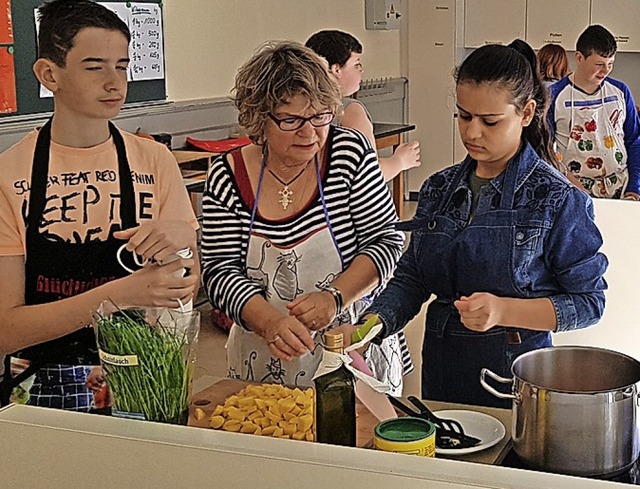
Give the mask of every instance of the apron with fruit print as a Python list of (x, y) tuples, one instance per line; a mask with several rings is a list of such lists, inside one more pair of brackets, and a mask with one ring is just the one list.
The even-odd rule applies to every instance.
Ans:
[(628, 181), (627, 158), (621, 116), (622, 112), (617, 95), (606, 96), (606, 83), (601, 86), (601, 96), (599, 100), (574, 101), (575, 87), (571, 88), (571, 101), (570, 136), (562, 159), (568, 169), (579, 181), (592, 197), (603, 198), (621, 198)]
[[(251, 218), (246, 265), (246, 273), (249, 278), (260, 285), (266, 300), (284, 314), (289, 314), (286, 305), (301, 295), (322, 290), (331, 283), (345, 268), (331, 225), (322, 188), (319, 165), (316, 158), (315, 166), (320, 198), (324, 212), (326, 225), (310, 234), (291, 246), (283, 247), (268, 238), (253, 231), (264, 170), (264, 161), (261, 171)], [(317, 332), (314, 337), (315, 347), (313, 351), (289, 361), (282, 360), (273, 356), (264, 338), (234, 323), (226, 345), (228, 377), (256, 382), (280, 384), (289, 386), (306, 387), (313, 385), (312, 378), (322, 358), (323, 332)], [(395, 395), (400, 395), (402, 383), (403, 368), (399, 339), (395, 335), (380, 345), (371, 345), (366, 359), (377, 378), (390, 384)], [(325, 329), (329, 329), (345, 322), (354, 322), (354, 315), (361, 315), (362, 301), (358, 301)], [(399, 386), (400, 390), (394, 390), (393, 386)]]

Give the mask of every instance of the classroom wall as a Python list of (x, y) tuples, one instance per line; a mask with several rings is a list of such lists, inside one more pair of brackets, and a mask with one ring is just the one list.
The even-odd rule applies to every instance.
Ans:
[(248, 59), (257, 47), (265, 41), (287, 39), (303, 42), (313, 33), (322, 29), (337, 29), (349, 32), (359, 39), (364, 47), (363, 61), (365, 70), (365, 78), (394, 77), (400, 76), (400, 30), (365, 30), (364, 0), (240, 0), (233, 1), (213, 0), (168, 0), (164, 2), (165, 46), (168, 99), (176, 101), (228, 96), (237, 68)]

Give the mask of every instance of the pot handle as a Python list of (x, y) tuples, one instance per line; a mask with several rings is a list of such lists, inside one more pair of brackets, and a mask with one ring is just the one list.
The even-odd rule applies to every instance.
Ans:
[(516, 395), (510, 394), (506, 394), (498, 391), (488, 384), (484, 376), (488, 376), (496, 381), (502, 383), (507, 383), (512, 384), (514, 379), (508, 379), (500, 376), (496, 374), (490, 370), (486, 368), (482, 368), (480, 374), (480, 382), (484, 389), (496, 397), (503, 399), (516, 399)]

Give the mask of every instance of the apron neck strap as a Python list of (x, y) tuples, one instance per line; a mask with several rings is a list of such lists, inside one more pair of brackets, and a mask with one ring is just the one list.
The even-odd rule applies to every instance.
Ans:
[[(37, 138), (33, 160), (28, 213), (27, 220), (27, 229), (37, 232), (46, 204), (46, 192), (49, 170), (52, 117), (40, 130)], [(121, 194), (119, 210), (123, 230), (136, 225), (134, 188), (124, 142), (121, 134), (113, 124), (109, 121), (109, 131), (116, 147), (118, 162), (119, 181)]]

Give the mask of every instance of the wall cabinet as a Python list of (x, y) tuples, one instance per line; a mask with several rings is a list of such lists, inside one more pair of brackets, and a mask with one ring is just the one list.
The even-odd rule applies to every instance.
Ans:
[(625, 52), (640, 52), (640, 0), (592, 0), (591, 7), (591, 24), (601, 24), (614, 34), (616, 38), (618, 46), (618, 51)]
[(568, 50), (574, 50), (578, 36), (589, 25), (590, 15), (590, 0), (564, 0), (560, 2), (556, 0), (527, 0), (526, 27), (526, 41), (536, 50), (549, 43), (558, 44)]
[[(466, 0), (464, 16), (464, 47), (473, 48), (492, 43), (508, 44), (516, 38), (525, 39), (526, 0), (510, 0), (506, 2), (502, 0)], [(508, 3), (508, 7), (504, 6)]]

